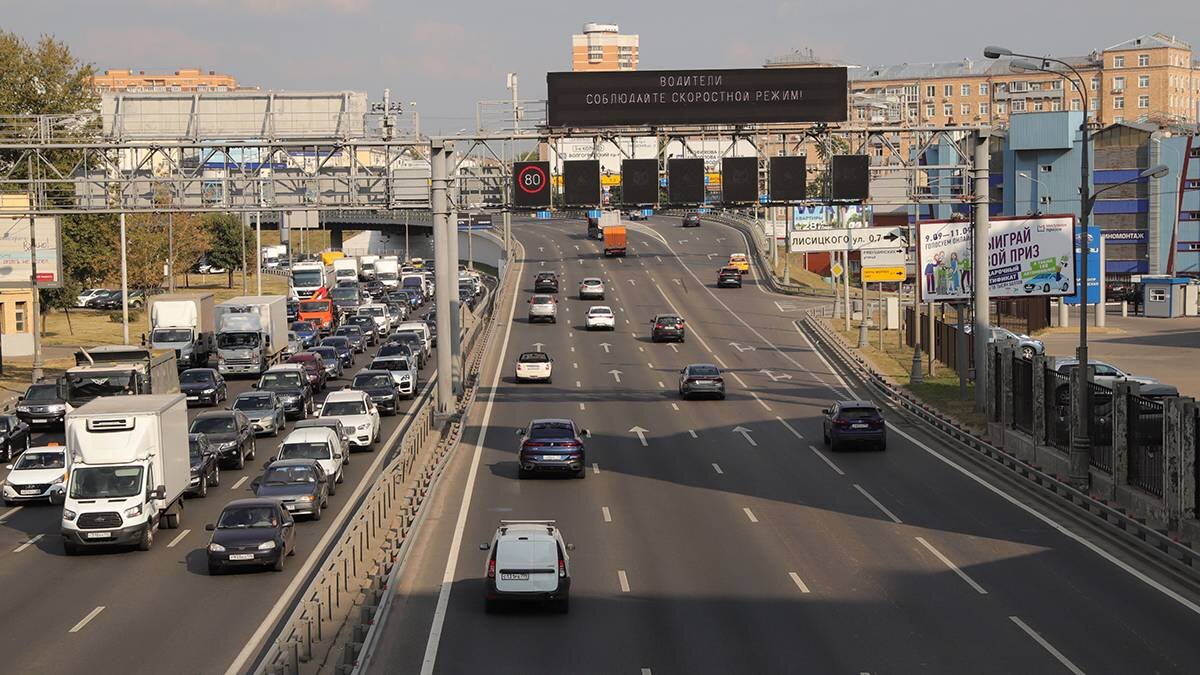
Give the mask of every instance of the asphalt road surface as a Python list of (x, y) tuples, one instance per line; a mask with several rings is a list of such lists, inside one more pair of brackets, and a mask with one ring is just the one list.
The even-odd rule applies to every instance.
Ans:
[[(935, 442), (895, 419), (887, 451), (830, 452), (823, 447), (820, 410), (842, 395), (840, 380), (793, 325), (807, 301), (772, 294), (750, 277), (742, 289), (715, 289), (716, 270), (730, 253), (747, 250), (739, 232), (706, 220), (699, 229), (680, 229), (678, 218), (659, 217), (629, 226), (629, 257), (605, 259), (581, 222), (528, 223), (513, 229), (522, 246), (519, 298), (497, 306), (504, 352), (489, 354), (465, 437), (432, 500), (398, 586), (396, 601), (371, 665), (373, 672), (504, 673), (913, 673), (1193, 673), (1200, 662), (1200, 606), (1151, 584), (1138, 573), (990, 488), (943, 456)], [(483, 608), (484, 543), (505, 518), (555, 519), (574, 551), (571, 613), (564, 616), (534, 608), (490, 615)], [(517, 430), (536, 417), (570, 417), (589, 431), (587, 480), (517, 478)], [(678, 400), (678, 369), (693, 362), (713, 362), (725, 369), (729, 400)], [(524, 314), (535, 272), (556, 270), (562, 278), (558, 324), (530, 324)], [(513, 378), (514, 357), (537, 343), (555, 359), (553, 384), (516, 384)], [(648, 320), (663, 311), (677, 311), (688, 320), (685, 344), (650, 343)], [(618, 319), (615, 332), (587, 332), (582, 325), (587, 306), (612, 305)], [(582, 276), (602, 276), (609, 292), (604, 301), (578, 301), (575, 290)]]

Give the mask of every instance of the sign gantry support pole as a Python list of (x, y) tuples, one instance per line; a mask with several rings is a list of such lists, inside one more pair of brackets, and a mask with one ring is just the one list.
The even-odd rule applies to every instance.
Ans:
[(977, 132), (972, 170), (974, 185), (974, 243), (972, 255), (974, 302), (974, 324), (973, 328), (975, 367), (975, 411), (980, 412), (987, 411), (987, 398), (990, 393), (990, 378), (999, 374), (989, 373), (989, 365), (987, 357), (987, 338), (990, 334), (989, 264), (988, 251), (989, 217), (989, 144), (990, 129), (984, 127)]
[[(436, 261), (437, 269), (445, 269), (445, 286), (449, 301), (450, 333), (451, 339), (448, 344), (450, 348), (451, 366), (446, 372), (449, 377), (455, 397), (460, 397), (463, 392), (462, 382), (461, 343), (462, 309), (458, 293), (459, 237), (456, 205), (459, 197), (457, 183), (449, 174), (446, 196), (449, 211), (446, 222), (447, 244), (447, 256)], [(448, 142), (443, 150), (448, 173), (452, 173), (449, 168), (455, 166), (453, 162), (454, 146), (452, 142)]]
[(435, 302), (438, 333), (441, 337), (436, 356), (438, 378), (437, 393), (437, 412), (443, 416), (449, 413), (455, 401), (451, 375), (451, 352), (450, 343), (455, 340), (451, 327), (450, 287), (447, 281), (447, 272), (452, 266), (456, 271), (456, 265), (450, 265), (448, 242), (450, 215), (448, 194), (449, 178), (446, 146), (453, 147), (451, 142), (435, 139), (431, 143), (431, 204), (433, 215), (434, 256), (435, 264)]

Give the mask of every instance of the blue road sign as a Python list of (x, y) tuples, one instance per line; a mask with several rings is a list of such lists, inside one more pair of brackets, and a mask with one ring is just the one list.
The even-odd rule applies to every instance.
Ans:
[(590, 218), (601, 218), (601, 211), (598, 209), (591, 209), (587, 211), (587, 216)]
[(759, 202), (765, 204), (769, 202), (769, 195), (765, 194), (761, 195), (760, 194)]
[(547, 219), (547, 220), (551, 218), (551, 212), (547, 210), (541, 210), (536, 212), (536, 219)]
[[(1087, 234), (1088, 244), (1088, 266), (1087, 293), (1086, 297), (1089, 304), (1099, 303), (1101, 262), (1100, 257), (1100, 243), (1101, 231), (1099, 227), (1093, 226), (1088, 228)], [(1081, 268), (1080, 252), (1081, 248), (1078, 235), (1076, 235), (1075, 257), (1076, 271)], [(1075, 305), (1079, 304), (1078, 290), (1075, 295), (1063, 297), (1063, 302), (1069, 305)]]

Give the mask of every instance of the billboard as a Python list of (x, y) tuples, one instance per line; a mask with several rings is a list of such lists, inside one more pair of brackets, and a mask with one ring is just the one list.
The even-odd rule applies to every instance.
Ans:
[[(1074, 215), (990, 218), (987, 259), (990, 296), (994, 298), (1072, 295), (1075, 290), (1073, 245)], [(974, 225), (967, 221), (923, 221), (918, 226), (918, 268), (922, 301), (959, 301), (972, 297), (973, 269), (976, 258), (973, 254)]]
[(790, 236), (789, 250), (794, 253), (826, 252), (869, 249), (875, 248), (890, 249), (903, 245), (907, 241), (906, 228), (896, 227), (849, 228), (791, 231)]
[(600, 166), (598, 160), (571, 160), (563, 163), (563, 203), (568, 206), (595, 206), (601, 204)]
[[(0, 216), (0, 288), (29, 288), (32, 271), (31, 267), (32, 261), (30, 241), (30, 219), (26, 216)], [(58, 288), (62, 286), (62, 265), (60, 245), (61, 235), (59, 219), (50, 217), (34, 217), (34, 235), (37, 241), (37, 287), (42, 288)]]
[(594, 159), (599, 161), (602, 174), (620, 174), (623, 159), (657, 159), (659, 146), (658, 139), (652, 136), (636, 137), (606, 138), (560, 138), (550, 139), (544, 143), (545, 149), (544, 157), (558, 170), (565, 161)]
[(833, 227), (848, 228), (869, 227), (872, 222), (872, 208), (868, 206), (854, 205), (833, 206), (819, 205), (793, 206), (793, 230), (818, 229)]
[(843, 122), (847, 120), (847, 69), (843, 67), (816, 67), (812, 68), (630, 71), (600, 72), (553, 72), (547, 74), (548, 125), (552, 127), (587, 127), (698, 124), (816, 122)]

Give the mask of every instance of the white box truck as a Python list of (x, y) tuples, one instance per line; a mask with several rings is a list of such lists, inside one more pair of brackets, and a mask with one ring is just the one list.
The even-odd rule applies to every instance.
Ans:
[(345, 257), (333, 261), (333, 267), (334, 283), (347, 282), (357, 282), (359, 273), (359, 263), (357, 258), (351, 257)]
[(216, 306), (218, 370), (223, 374), (260, 374), (278, 362), (287, 346), (287, 332), (286, 299), (282, 296), (240, 296), (221, 303)]
[(376, 261), (374, 266), (375, 270), (375, 278), (386, 286), (393, 288), (399, 287), (399, 263), (395, 256), (387, 256)]
[(184, 493), (190, 482), (190, 464), (186, 396), (176, 394), (99, 398), (68, 414), (65, 425), (66, 448), (73, 461), (65, 498), (60, 529), (66, 554), (73, 555), (85, 547), (101, 545), (133, 545), (144, 551), (151, 548), (156, 530), (160, 527), (171, 529), (179, 527)]
[(153, 349), (174, 350), (178, 368), (206, 367), (214, 348), (215, 325), (214, 316), (214, 296), (210, 293), (192, 295), (179, 294), (151, 296), (149, 309), (150, 329), (148, 344)]
[(154, 394), (173, 394), (180, 393), (178, 371), (173, 350), (156, 350), (145, 347), (118, 345), (103, 345), (75, 352), (76, 365), (66, 370), (59, 380), (60, 395), (68, 405), (68, 411), (80, 407), (94, 399), (102, 397)]
[(322, 288), (328, 288), (333, 285), (329, 268), (320, 260), (294, 263), (291, 267), (291, 291), (299, 299), (306, 299)]
[(364, 255), (359, 257), (360, 277), (360, 281), (369, 281), (375, 278), (375, 264), (380, 257), (376, 255)]

